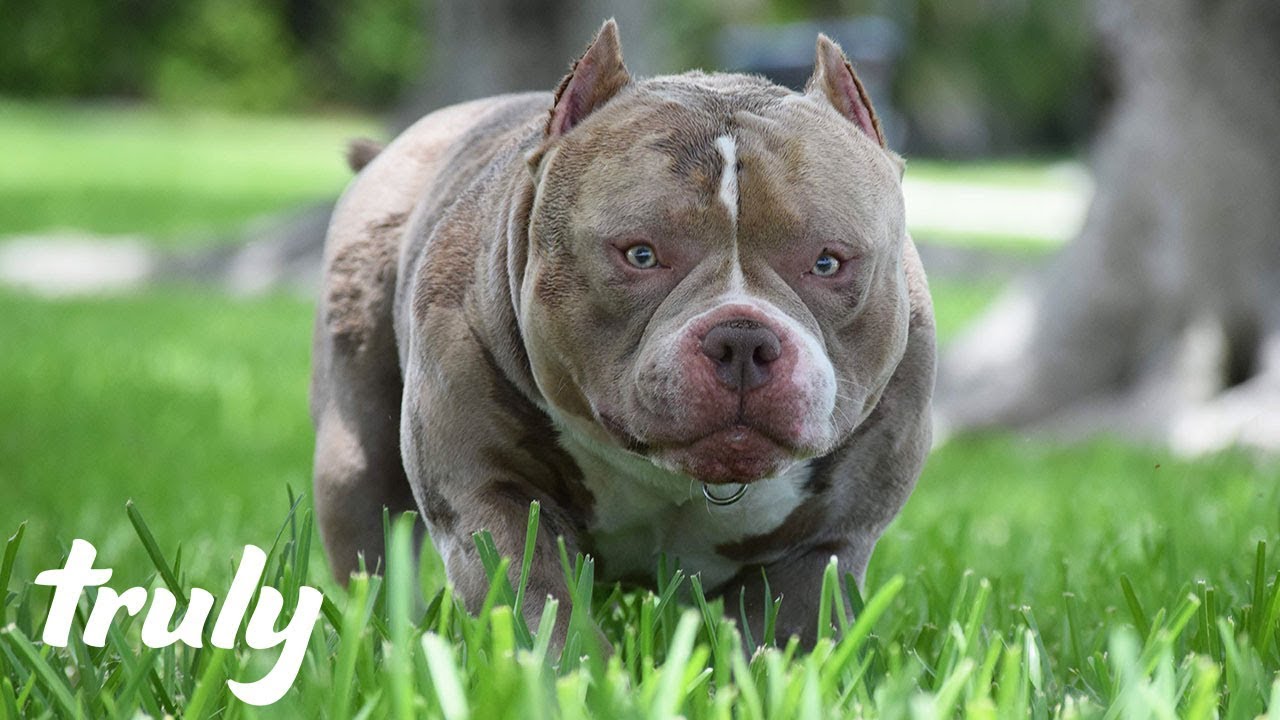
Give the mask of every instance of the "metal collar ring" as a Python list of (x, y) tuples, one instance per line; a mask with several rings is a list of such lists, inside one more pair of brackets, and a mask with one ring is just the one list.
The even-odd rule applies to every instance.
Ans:
[(748, 488), (748, 484), (738, 484), (737, 489), (731, 493), (723, 496), (714, 494), (711, 489), (711, 485), (704, 483), (702, 487), (704, 496), (709, 503), (718, 506), (726, 506), (734, 504), (744, 496)]

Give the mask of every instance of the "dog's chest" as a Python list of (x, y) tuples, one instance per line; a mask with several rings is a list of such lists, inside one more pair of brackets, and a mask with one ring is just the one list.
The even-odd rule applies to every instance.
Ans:
[(678, 561), (686, 574), (701, 573), (704, 587), (713, 588), (733, 577), (741, 568), (741, 563), (724, 556), (716, 548), (776, 530), (804, 500), (804, 485), (809, 473), (803, 462), (783, 475), (753, 483), (738, 501), (721, 507), (706, 500), (700, 483), (657, 469), (642, 460), (609, 456), (611, 451), (569, 442), (564, 443), (581, 468), (586, 486), (593, 495), (593, 519), (590, 527), (591, 547), (599, 559), (606, 580), (633, 577), (653, 578), (661, 554)]

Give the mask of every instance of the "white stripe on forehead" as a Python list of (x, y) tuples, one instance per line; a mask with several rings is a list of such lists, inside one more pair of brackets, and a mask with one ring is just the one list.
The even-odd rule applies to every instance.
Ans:
[(737, 226), (739, 201), (736, 148), (736, 141), (728, 134), (716, 138), (714, 143), (721, 155), (724, 163), (720, 176), (719, 199), (725, 206), (728, 212), (733, 230), (730, 284), (730, 292), (743, 290), (744, 280), (738, 255)]
[(723, 158), (724, 164), (720, 177), (719, 198), (725, 205), (733, 222), (736, 226), (738, 211), (738, 188), (736, 146), (734, 139), (728, 135), (722, 135), (715, 139), (715, 145)]

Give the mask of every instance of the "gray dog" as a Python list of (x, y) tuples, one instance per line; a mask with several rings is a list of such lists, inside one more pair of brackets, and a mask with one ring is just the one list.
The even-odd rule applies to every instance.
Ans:
[(566, 596), (554, 538), (596, 557), (603, 579), (651, 578), (661, 552), (702, 576), (703, 586), (734, 597), (745, 586), (749, 617), (759, 618), (764, 600), (760, 568), (783, 601), (779, 631), (812, 636), (822, 572), (832, 555), (861, 581), (875, 542), (911, 493), (929, 447), (935, 346), (931, 301), (917, 252), (905, 229), (900, 158), (888, 150), (867, 95), (838, 46), (819, 35), (814, 73), (803, 95), (752, 76), (697, 73), (634, 80), (623, 64), (616, 26), (610, 20), (553, 95), (538, 93), (492, 97), (442, 109), (423, 118), (374, 157), (353, 157), (359, 173), (336, 207), (327, 238), (324, 285), (315, 329), (312, 412), (316, 427), (315, 506), (329, 559), (339, 579), (348, 577), (362, 552), (371, 567), (382, 557), (382, 511), (420, 510), (455, 587), (469, 607), (479, 606), (488, 585), (470, 535), (487, 528), (504, 555), (521, 556), (530, 501), (541, 502), (542, 520), (526, 611), (535, 621), (547, 596)]

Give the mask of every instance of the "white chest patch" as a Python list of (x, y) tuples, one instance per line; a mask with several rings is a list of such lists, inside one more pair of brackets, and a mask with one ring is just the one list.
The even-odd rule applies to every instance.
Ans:
[(562, 427), (561, 442), (577, 462), (594, 499), (594, 518), (591, 530), (593, 544), (609, 580), (631, 575), (651, 577), (657, 568), (660, 553), (678, 561), (686, 574), (701, 573), (704, 587), (711, 589), (731, 578), (742, 566), (720, 555), (715, 547), (776, 530), (805, 498), (803, 486), (808, 476), (807, 463), (799, 463), (782, 475), (752, 483), (740, 500), (728, 506), (715, 506), (704, 497), (701, 484), (685, 476), (665, 471), (640, 458), (611, 447), (604, 447)]

